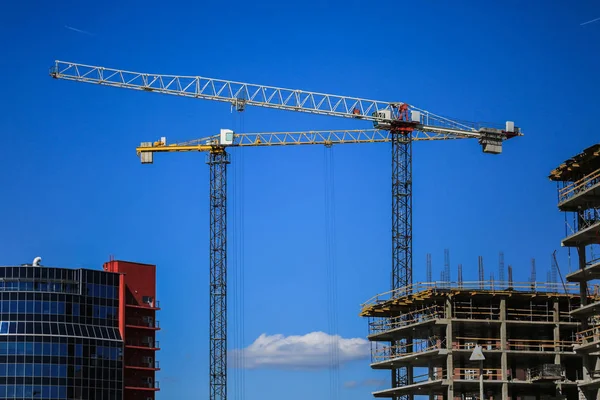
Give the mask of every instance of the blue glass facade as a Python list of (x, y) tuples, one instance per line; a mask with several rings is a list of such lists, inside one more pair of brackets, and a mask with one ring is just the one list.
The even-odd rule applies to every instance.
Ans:
[(123, 343), (118, 327), (119, 275), (111, 272), (80, 269), (76, 270), (44, 267), (23, 266), (19, 267), (0, 267), (0, 399), (48, 399), (123, 400)]

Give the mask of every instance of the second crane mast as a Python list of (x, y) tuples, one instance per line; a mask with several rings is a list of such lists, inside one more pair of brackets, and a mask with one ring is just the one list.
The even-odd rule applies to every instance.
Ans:
[[(195, 76), (184, 76), (142, 73), (62, 61), (56, 61), (49, 74), (54, 78), (98, 84), (108, 86), (230, 103), (239, 111), (243, 111), (247, 105), (370, 121), (380, 130), (388, 132), (387, 137), (392, 144), (392, 260), (391, 289), (409, 287), (412, 282), (412, 141), (420, 135), (429, 134), (432, 139), (447, 138), (477, 138), (485, 153), (500, 154), (504, 140), (520, 135), (520, 131), (511, 121), (501, 128), (486, 127), (455, 121), (403, 103), (379, 101), (253, 84)], [(225, 147), (235, 144), (232, 137), (223, 142), (209, 143), (207, 148), (199, 151), (209, 151), (208, 163), (211, 171), (210, 205), (211, 209), (211, 337), (210, 400), (226, 400), (226, 197), (226, 166), (229, 162)], [(402, 368), (391, 372), (394, 386), (410, 384), (412, 378), (409, 369)], [(142, 155), (142, 160), (154, 151), (187, 151), (167, 148), (166, 143), (159, 142), (137, 149)]]

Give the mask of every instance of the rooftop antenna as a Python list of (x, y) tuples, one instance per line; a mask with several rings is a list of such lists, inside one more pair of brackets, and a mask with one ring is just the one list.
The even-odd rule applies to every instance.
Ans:
[(510, 265), (508, 265), (508, 279), (509, 289), (512, 289), (513, 285), (513, 281), (512, 266)]
[(463, 284), (463, 275), (462, 264), (458, 264), (458, 284), (459, 288), (462, 288)]

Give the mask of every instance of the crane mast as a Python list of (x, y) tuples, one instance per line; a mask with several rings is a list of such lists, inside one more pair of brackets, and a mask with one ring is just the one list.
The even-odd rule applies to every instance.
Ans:
[(210, 293), (210, 330), (209, 349), (210, 365), (210, 399), (227, 399), (227, 250), (227, 166), (229, 162), (229, 156), (225, 151), (213, 150), (208, 153), (207, 163), (210, 171)]
[[(360, 143), (392, 143), (392, 262), (391, 289), (407, 287), (412, 283), (412, 142), (417, 141), (460, 139), (477, 139), (484, 153), (501, 154), (504, 140), (522, 135), (519, 128), (509, 121), (504, 127), (493, 127), (453, 120), (402, 102), (389, 102), (372, 100), (203, 77), (143, 73), (56, 60), (49, 74), (53, 78), (184, 97), (217, 101), (228, 103), (238, 111), (244, 111), (247, 106), (254, 106), (369, 121), (375, 129), (300, 132), (238, 133), (224, 129), (217, 135), (181, 143), (167, 144), (165, 137), (156, 142), (144, 142), (136, 150), (143, 163), (152, 163), (154, 153), (195, 151), (206, 152), (210, 175), (210, 400), (227, 400), (227, 311), (226, 307), (227, 279), (227, 201), (226, 196), (227, 166), (230, 161), (226, 148), (231, 147), (271, 146)], [(401, 367), (392, 371), (393, 386), (412, 384), (412, 367)], [(410, 339), (405, 346), (391, 346), (407, 349)]]

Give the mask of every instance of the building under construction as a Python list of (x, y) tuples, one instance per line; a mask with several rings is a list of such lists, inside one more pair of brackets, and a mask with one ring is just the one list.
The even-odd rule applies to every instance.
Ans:
[[(374, 392), (375, 397), (393, 398), (423, 396), (439, 399), (600, 399), (600, 299), (597, 288), (589, 282), (600, 278), (600, 254), (594, 256), (593, 247), (600, 243), (600, 144), (591, 147), (565, 162), (551, 172), (550, 179), (558, 182), (559, 198), (558, 208), (566, 213), (567, 233), (561, 246), (577, 249), (579, 269), (565, 277), (567, 282), (557, 283), (555, 278), (546, 283), (536, 283), (534, 264), (530, 281), (526, 283), (513, 282), (510, 268), (508, 281), (484, 281), (480, 259), (479, 281), (462, 283), (462, 271), (459, 266), (459, 282), (449, 282), (448, 264), (440, 282), (414, 284), (379, 295), (363, 304), (361, 315), (369, 318), (369, 339), (372, 343), (371, 368), (391, 371), (391, 388)], [(430, 282), (431, 271), (429, 255), (427, 274)]]
[(578, 269), (566, 277), (569, 282), (578, 282), (582, 298), (581, 307), (572, 311), (571, 316), (579, 319), (581, 323), (577, 333), (574, 350), (582, 359), (582, 376), (578, 382), (580, 398), (593, 399), (600, 399), (600, 350), (600, 300), (589, 296), (597, 291), (589, 282), (600, 278), (600, 254), (594, 254), (594, 249), (600, 242), (600, 144), (596, 144), (564, 162), (551, 172), (550, 179), (558, 182), (558, 208), (565, 213), (565, 220), (567, 228), (567, 235), (562, 241), (563, 246), (576, 249), (578, 257)]
[[(442, 282), (416, 284), (378, 296), (363, 305), (362, 315), (370, 318), (370, 339), (372, 343), (372, 368), (387, 370), (405, 368), (406, 381), (391, 388), (373, 393), (375, 397), (396, 397), (423, 395), (440, 399), (479, 399), (482, 386), (484, 398), (504, 399), (577, 398), (577, 382), (581, 379), (582, 359), (573, 349), (581, 323), (570, 313), (580, 306), (578, 288), (576, 284), (558, 285), (551, 283), (510, 283), (476, 281), (456, 283)], [(482, 351), (484, 361), (470, 360), (477, 345)]]

